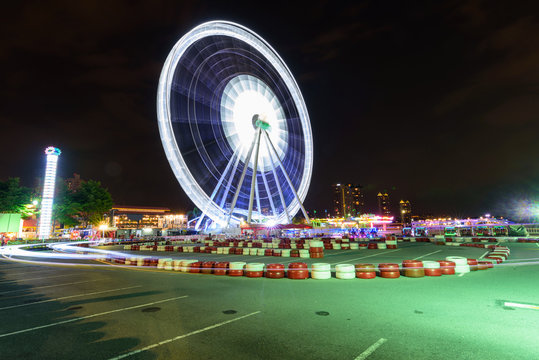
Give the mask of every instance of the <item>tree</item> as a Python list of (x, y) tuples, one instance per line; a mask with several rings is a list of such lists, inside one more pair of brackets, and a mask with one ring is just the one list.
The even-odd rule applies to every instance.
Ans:
[(53, 219), (66, 227), (73, 227), (79, 224), (78, 215), (81, 210), (80, 204), (75, 201), (75, 193), (69, 190), (67, 186), (64, 181), (60, 179), (60, 181), (57, 181), (57, 186), (54, 204), (53, 205)]
[(31, 203), (31, 189), (20, 185), (20, 178), (10, 178), (6, 181), (0, 181), (0, 213), (16, 213), (26, 215), (27, 205)]
[(107, 189), (101, 187), (101, 182), (91, 180), (82, 183), (80, 188), (77, 192), (73, 193), (73, 203), (78, 204), (79, 214), (86, 224), (96, 225), (103, 220), (103, 216), (111, 210), (113, 205), (113, 201), (111, 196)]

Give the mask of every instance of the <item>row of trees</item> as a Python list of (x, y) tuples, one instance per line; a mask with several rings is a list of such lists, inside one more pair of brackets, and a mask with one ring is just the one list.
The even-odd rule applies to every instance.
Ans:
[[(111, 210), (113, 203), (112, 198), (108, 190), (102, 187), (100, 182), (91, 180), (82, 182), (80, 187), (74, 191), (70, 190), (62, 179), (58, 179), (56, 183), (56, 189), (53, 210), (53, 220), (67, 227), (72, 227), (78, 225), (96, 225), (103, 220), (103, 215)], [(0, 181), (0, 212), (9, 213), (20, 213), (24, 218), (32, 214), (29, 212), (32, 197), (41, 196), (33, 193), (32, 189), (20, 185), (20, 178), (10, 178), (5, 181)]]

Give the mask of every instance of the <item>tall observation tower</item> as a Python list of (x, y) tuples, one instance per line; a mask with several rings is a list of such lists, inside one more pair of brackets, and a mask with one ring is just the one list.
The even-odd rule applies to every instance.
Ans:
[(56, 173), (58, 158), (61, 153), (60, 149), (53, 147), (46, 147), (45, 152), (47, 158), (44, 181), (43, 192), (41, 206), (41, 211), (38, 235), (40, 239), (46, 239), (50, 237), (51, 230), (52, 210), (55, 185)]

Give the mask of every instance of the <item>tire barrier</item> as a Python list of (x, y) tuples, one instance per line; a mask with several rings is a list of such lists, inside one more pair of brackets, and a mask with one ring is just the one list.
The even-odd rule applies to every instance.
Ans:
[(306, 263), (300, 262), (293, 262), (288, 265), (287, 273), (287, 277), (290, 279), (307, 279), (309, 275), (308, 267)]
[(331, 271), (330, 264), (326, 263), (313, 263), (311, 266), (311, 278), (316, 279), (322, 279), (322, 280), (331, 278)]
[(158, 262), (157, 267), (159, 269), (164, 269), (165, 267), (165, 262), (170, 262), (173, 260), (170, 258), (161, 258), (157, 260), (159, 261)]
[(376, 278), (376, 268), (374, 264), (366, 264), (362, 263), (364, 264), (356, 264), (355, 266), (356, 272), (356, 276), (357, 278), (366, 279), (372, 279)]
[(324, 245), (322, 241), (317, 240), (313, 240), (309, 242), (309, 256), (312, 258), (323, 258), (324, 254)]
[(268, 278), (277, 279), (286, 277), (285, 276), (285, 266), (282, 264), (267, 264), (266, 267), (265, 276)]
[(214, 265), (217, 263), (213, 261), (205, 261), (207, 262), (203, 262), (202, 265), (201, 273), (206, 274), (212, 274), (214, 269)]
[(436, 261), (423, 261), (425, 276), (440, 276), (442, 275), (442, 271), (440, 263)]
[(467, 261), (467, 262), (470, 267), (470, 271), (477, 271), (478, 269), (478, 260), (476, 259), (472, 259), (468, 258)]
[(388, 249), (397, 249), (397, 240), (387, 240), (385, 242), (387, 250)]
[(486, 269), (480, 267), (482, 266), (486, 266), (487, 269), (490, 269), (494, 267), (494, 263), (493, 265), (492, 262), (488, 261), (478, 261), (479, 270), (484, 270)]
[(200, 273), (202, 265), (202, 263), (201, 261), (197, 261), (189, 264), (189, 272), (192, 273)]
[(243, 276), (244, 274), (244, 268), (246, 264), (245, 262), (230, 262), (229, 265), (228, 275), (231, 276)]
[(455, 273), (461, 274), (462, 273), (466, 273), (470, 272), (470, 267), (468, 264), (468, 259), (464, 257), (454, 256), (450, 256), (446, 257), (446, 261), (451, 261), (455, 263)]
[(180, 271), (183, 272), (190, 272), (190, 264), (195, 263), (199, 260), (193, 259), (191, 260), (181, 260), (180, 263)]
[(377, 249), (387, 249), (387, 247), (386, 243), (378, 243), (377, 245)]
[[(445, 239), (445, 245), (466, 246), (489, 249), (488, 255), (482, 259), (467, 258), (459, 256), (449, 256), (444, 260), (432, 261), (404, 260), (399, 268), (399, 264), (383, 263), (377, 265), (369, 264), (339, 264), (335, 266), (335, 278), (340, 279), (372, 279), (378, 276), (384, 278), (413, 277), (451, 275), (492, 268), (508, 259), (511, 250), (505, 246), (463, 243), (458, 239)], [(313, 263), (310, 272), (307, 264), (300, 262), (292, 263), (287, 267), (282, 264), (272, 264), (236, 262), (232, 264), (227, 262), (188, 260), (187, 259), (175, 260), (168, 258), (155, 258), (139, 256), (118, 256), (111, 255), (104, 259), (109, 263), (131, 266), (139, 266), (156, 267), (161, 270), (171, 270), (192, 273), (254, 277), (301, 279), (328, 279), (332, 277), (330, 263)], [(323, 251), (329, 247), (345, 250), (384, 248), (396, 244), (398, 240), (388, 237), (388, 239), (358, 242), (350, 239), (332, 239), (299, 241), (295, 243), (263, 242), (258, 243), (238, 241), (222, 243), (216, 242), (206, 242), (205, 246), (149, 244), (130, 245), (128, 249), (172, 252), (179, 252), (267, 256), (309, 258), (323, 257)], [(419, 242), (432, 241), (428, 238), (417, 238)]]
[(247, 263), (245, 266), (245, 276), (248, 277), (255, 278), (262, 277), (264, 272), (264, 268), (265, 264), (263, 263)]
[(440, 265), (441, 271), (443, 275), (454, 275), (455, 273), (455, 266), (456, 266), (455, 262), (451, 261), (443, 260), (438, 260), (438, 261)]
[(214, 275), (226, 275), (229, 264), (229, 262), (217, 262), (215, 265), (214, 271)]
[(400, 276), (399, 264), (389, 263), (382, 263), (378, 265), (378, 268), (380, 273), (380, 277), (385, 278), (399, 278)]
[(355, 266), (352, 264), (339, 264), (335, 266), (336, 276), (336, 278), (341, 279), (352, 279), (356, 278), (355, 270)]
[(423, 262), (418, 260), (405, 260), (402, 262), (403, 274), (404, 276), (409, 277), (417, 278), (425, 276), (425, 272), (423, 266)]
[(309, 250), (301, 249), (299, 251), (299, 257), (302, 258), (310, 258), (310, 254)]

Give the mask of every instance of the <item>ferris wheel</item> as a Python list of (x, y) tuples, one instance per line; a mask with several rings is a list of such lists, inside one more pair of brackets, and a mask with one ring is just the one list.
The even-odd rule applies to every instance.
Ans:
[(211, 21), (195, 27), (178, 41), (168, 56), (160, 76), (157, 101), (158, 122), (161, 139), (168, 161), (182, 188), (203, 214), (197, 223), (198, 228), (205, 219), (211, 219), (212, 224), (219, 227), (236, 226), (242, 222), (271, 224), (287, 223), (301, 209), (307, 220), (308, 216), (302, 204), (306, 196), (311, 178), (313, 162), (313, 142), (308, 112), (298, 86), (287, 66), (273, 48), (254, 32), (240, 25), (225, 21)]

